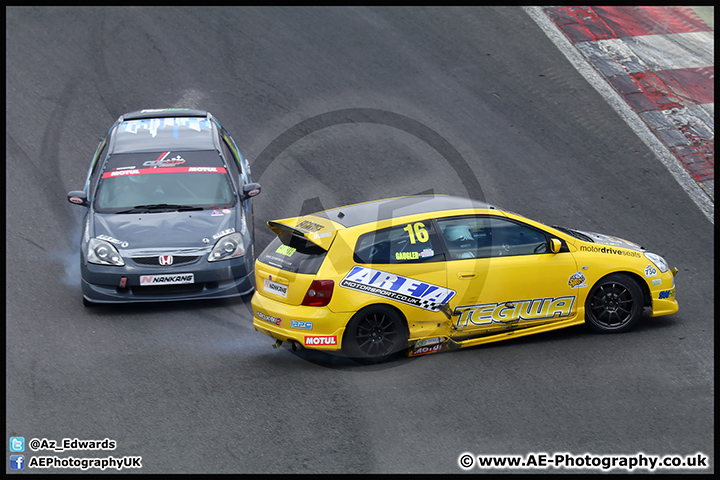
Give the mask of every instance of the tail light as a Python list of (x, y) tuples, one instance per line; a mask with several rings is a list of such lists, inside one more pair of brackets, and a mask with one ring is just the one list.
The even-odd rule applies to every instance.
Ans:
[(314, 280), (310, 286), (302, 302), (302, 305), (309, 306), (326, 306), (330, 301), (333, 293), (334, 283), (332, 280)]

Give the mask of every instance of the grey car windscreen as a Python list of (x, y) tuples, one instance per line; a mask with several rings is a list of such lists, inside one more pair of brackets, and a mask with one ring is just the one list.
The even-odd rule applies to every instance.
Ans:
[(222, 208), (234, 205), (235, 198), (227, 170), (216, 152), (185, 152), (175, 155), (171, 152), (163, 152), (148, 155), (127, 154), (109, 158), (95, 195), (94, 207), (97, 212), (120, 212), (138, 207), (164, 205), (191, 208)]

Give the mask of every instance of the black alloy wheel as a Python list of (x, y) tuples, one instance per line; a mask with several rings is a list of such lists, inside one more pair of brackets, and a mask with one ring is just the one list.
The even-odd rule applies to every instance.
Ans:
[(347, 355), (361, 362), (372, 363), (381, 362), (407, 347), (407, 333), (401, 317), (391, 308), (381, 305), (376, 305), (361, 310), (353, 316), (347, 326), (343, 343), (347, 348)]
[(586, 301), (586, 324), (595, 331), (605, 333), (619, 333), (627, 331), (634, 327), (641, 317), (644, 304), (642, 291), (635, 281), (626, 275), (622, 274), (612, 274), (603, 278), (594, 285)]

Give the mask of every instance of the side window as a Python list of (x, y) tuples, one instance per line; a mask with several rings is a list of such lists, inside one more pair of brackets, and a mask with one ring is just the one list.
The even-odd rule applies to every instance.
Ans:
[(538, 254), (548, 252), (547, 239), (543, 232), (532, 227), (504, 219), (492, 217), (464, 217), (440, 220), (438, 224), (449, 251), (451, 259), (482, 258), (521, 255)]
[(88, 172), (88, 182), (91, 176), (98, 172), (98, 169), (101, 168), (107, 154), (107, 137), (101, 141), (96, 150), (96, 153), (92, 161), (92, 163)]
[(384, 229), (361, 235), (355, 247), (354, 258), (356, 263), (381, 264), (417, 263), (444, 260), (444, 255), (431, 221), (427, 220)]
[(240, 174), (240, 167), (235, 156), (231, 152), (231, 150), (228, 145), (227, 141), (223, 136), (223, 140), (221, 142), (223, 153), (232, 174), (236, 178), (238, 178)]
[(105, 161), (107, 156), (108, 148), (107, 137), (101, 141), (96, 152), (96, 154), (89, 169), (86, 181), (85, 190), (87, 191), (89, 198), (93, 198), (95, 190), (101, 175), (99, 175), (103, 170)]

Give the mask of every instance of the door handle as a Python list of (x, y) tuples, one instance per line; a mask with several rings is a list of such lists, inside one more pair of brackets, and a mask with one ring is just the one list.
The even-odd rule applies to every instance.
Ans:
[(473, 272), (458, 272), (457, 275), (459, 279), (471, 279), (477, 277), (477, 273)]

